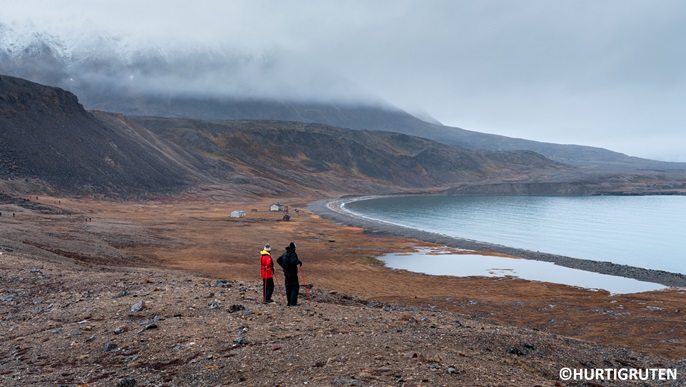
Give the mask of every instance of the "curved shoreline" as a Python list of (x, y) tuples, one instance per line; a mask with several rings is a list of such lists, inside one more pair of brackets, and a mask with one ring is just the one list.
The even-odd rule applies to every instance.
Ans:
[(307, 208), (322, 217), (344, 225), (353, 226), (382, 233), (390, 236), (415, 239), (467, 250), (495, 252), (515, 256), (526, 259), (549, 262), (565, 267), (603, 274), (628, 278), (648, 282), (656, 283), (671, 287), (686, 287), (686, 275), (658, 270), (642, 268), (603, 261), (575, 258), (534, 251), (439, 234), (374, 220), (355, 215), (342, 209), (341, 204), (362, 199), (362, 196), (337, 199), (325, 199), (308, 204)]

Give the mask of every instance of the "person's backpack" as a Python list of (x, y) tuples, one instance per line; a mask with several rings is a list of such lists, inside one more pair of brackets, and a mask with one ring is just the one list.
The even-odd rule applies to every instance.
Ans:
[(286, 253), (283, 253), (277, 260), (277, 262), (282, 269), (285, 269), (284, 265), (285, 263), (285, 257)]

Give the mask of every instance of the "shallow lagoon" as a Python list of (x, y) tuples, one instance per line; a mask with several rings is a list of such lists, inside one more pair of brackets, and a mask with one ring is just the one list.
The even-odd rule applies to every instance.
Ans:
[(512, 276), (527, 280), (549, 282), (594, 289), (603, 289), (615, 294), (635, 293), (665, 289), (664, 285), (640, 281), (633, 279), (596, 273), (564, 267), (547, 262), (521, 259), (469, 254), (436, 253), (429, 250), (423, 250), (413, 254), (389, 254), (379, 258), (387, 267), (432, 275), (469, 276), (478, 276), (497, 277)]

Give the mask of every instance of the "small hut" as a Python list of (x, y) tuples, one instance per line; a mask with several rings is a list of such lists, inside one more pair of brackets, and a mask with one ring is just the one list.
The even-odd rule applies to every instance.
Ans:
[(283, 211), (284, 209), (284, 205), (279, 203), (275, 203), (277, 204), (272, 204), (270, 207), (270, 211), (277, 212)]
[(246, 217), (246, 212), (243, 210), (234, 210), (230, 213), (230, 217), (233, 218), (242, 218)]

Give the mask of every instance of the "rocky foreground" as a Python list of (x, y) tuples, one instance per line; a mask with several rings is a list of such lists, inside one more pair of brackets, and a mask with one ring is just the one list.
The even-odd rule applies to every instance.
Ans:
[[(4, 201), (0, 224), (0, 386), (189, 386), (243, 385), (248, 386), (408, 386), (415, 385), (478, 386), (631, 385), (624, 381), (563, 381), (559, 376), (561, 368), (675, 369), (680, 377), (676, 380), (637, 382), (633, 385), (682, 385), (686, 369), (683, 289), (623, 295), (514, 278), (461, 278), (423, 275), (384, 268), (374, 257), (393, 252), (416, 251), (420, 240), (393, 238), (368, 230), (335, 224), (305, 209), (305, 201), (283, 200), (293, 208), (291, 221), (282, 221), (282, 214), (265, 210), (275, 199), (233, 203), (212, 190), (193, 196), (146, 202), (101, 201), (84, 198), (26, 196)], [(295, 240), (311, 290), (301, 292), (301, 306), (287, 309), (277, 292), (275, 304), (262, 305), (257, 256), (264, 243), (270, 241), (276, 250)], [(228, 219), (227, 209), (256, 208), (241, 220)]]
[[(333, 386), (421, 385), (432, 386), (562, 386), (590, 384), (560, 381), (560, 368), (676, 368), (680, 380), (640, 383), (635, 385), (683, 385), (686, 363), (616, 347), (593, 344), (531, 329), (490, 324), (455, 313), (420, 307), (371, 301), (321, 289), (303, 289), (299, 307), (286, 307), (277, 291), (274, 304), (262, 304), (260, 283), (212, 279), (177, 271), (65, 265), (4, 251), (0, 261), (0, 385), (176, 386), (199, 385), (293, 386), (298, 385)], [(626, 385), (631, 383), (602, 381), (592, 385)]]

